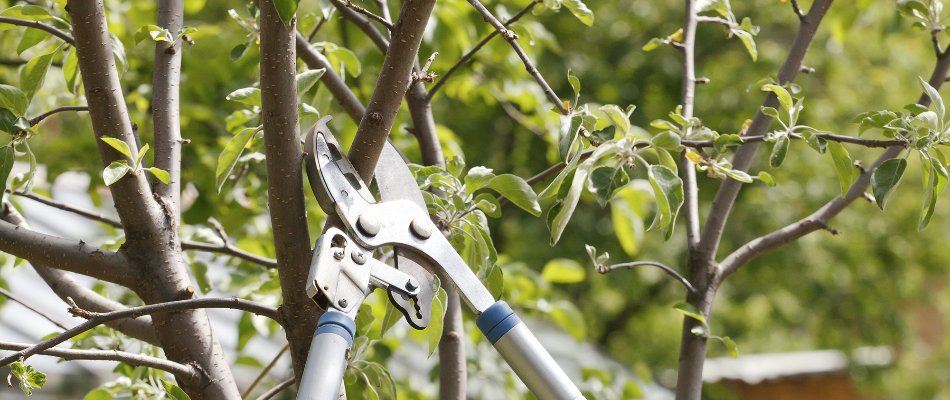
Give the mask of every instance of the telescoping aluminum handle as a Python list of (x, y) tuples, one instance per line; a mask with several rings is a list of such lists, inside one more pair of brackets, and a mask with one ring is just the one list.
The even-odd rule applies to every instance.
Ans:
[(311, 346), (300, 386), (298, 391), (297, 400), (338, 400), (346, 364), (346, 355), (353, 342), (355, 331), (355, 322), (350, 316), (335, 310), (329, 310), (320, 317)]
[(568, 400), (585, 399), (580, 391), (506, 302), (499, 300), (477, 317), (476, 323), (479, 328), (512, 369), (539, 400)]

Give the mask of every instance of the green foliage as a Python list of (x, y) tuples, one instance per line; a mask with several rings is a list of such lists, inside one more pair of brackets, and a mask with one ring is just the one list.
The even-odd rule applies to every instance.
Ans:
[(46, 383), (46, 376), (45, 374), (34, 369), (32, 366), (26, 365), (18, 361), (11, 364), (10, 365), (12, 375), (18, 382), (19, 387), (27, 396), (31, 396), (33, 393), (33, 389), (41, 389)]

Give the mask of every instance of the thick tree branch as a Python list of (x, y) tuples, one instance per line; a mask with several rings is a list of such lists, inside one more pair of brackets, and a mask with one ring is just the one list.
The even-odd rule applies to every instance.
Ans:
[(424, 30), (434, 5), (434, 0), (413, 0), (403, 2), (399, 18), (394, 25), (393, 38), (399, 39), (392, 42), (386, 53), (376, 85), (365, 114), (359, 125), (353, 144), (348, 155), (355, 168), (363, 180), (369, 182), (372, 177), (379, 155), (392, 127), (401, 102), (410, 85), (412, 69), (416, 62)]
[(29, 120), (30, 126), (34, 126), (38, 124), (45, 119), (57, 113), (71, 111), (88, 111), (88, 106), (62, 106), (53, 109)]
[(36, 21), (24, 20), (10, 17), (0, 16), (0, 24), (6, 23), (7, 24), (15, 25), (38, 29), (45, 31), (59, 38), (72, 45), (76, 45), (76, 40), (67, 33), (56, 28)]
[[(428, 98), (430, 101), (450, 77), (463, 65), (472, 59), (476, 53), (480, 50), (492, 39), (499, 35), (500, 31), (496, 29), (490, 33), (465, 54), (451, 67), (443, 75), (429, 90)], [(506, 28), (518, 20), (532, 10), (543, 1), (539, 0), (534, 0), (513, 16), (504, 22), (503, 25)]]
[(303, 371), (311, 339), (319, 313), (314, 304), (303, 289), (308, 274), (312, 252), (307, 223), (303, 188), (302, 153), (298, 123), (295, 76), (296, 72), (295, 29), (296, 21), (292, 20), (288, 29), (277, 14), (273, 0), (264, 0), (260, 4), (261, 8), (260, 23), (261, 27), (260, 78), (262, 94), (262, 111), (268, 183), (268, 199), (283, 299), (283, 304), (280, 309), (284, 320), (295, 322), (286, 327), (287, 340), (290, 344), (295, 375), (298, 379)]
[[(724, 229), (727, 220), (742, 184), (738, 180), (726, 179), (720, 187), (713, 201), (702, 233), (700, 250), (705, 261), (711, 262), (717, 251)], [(778, 74), (778, 81), (783, 84), (792, 81), (800, 71), (803, 60), (816, 34), (822, 20), (833, 0), (815, 0), (808, 14), (801, 20), (801, 24), (788, 55)], [(738, 149), (733, 159), (733, 168), (746, 172), (751, 164), (758, 146), (757, 144), (751, 144)], [(745, 136), (759, 136), (764, 135), (773, 119), (758, 110)], [(762, 106), (776, 107), (778, 103), (775, 95), (770, 93), (763, 102)]]
[[(138, 154), (135, 136), (124, 99), (115, 63), (102, 0), (91, 1), (71, 1), (68, 8), (76, 37), (76, 52), (98, 149), (104, 166), (116, 161), (127, 160), (123, 155), (99, 139), (103, 137), (111, 137), (124, 141), (131, 149), (133, 160)], [(117, 210), (130, 240), (148, 239), (155, 246), (164, 245), (156, 233), (161, 231), (165, 213), (153, 197), (145, 173), (127, 175), (109, 187)]]
[[(68, 273), (39, 264), (31, 263), (38, 275), (43, 279), (53, 292), (65, 302), (71, 301), (84, 309), (99, 312), (108, 312), (126, 309), (124, 305), (102, 296), (85, 287), (72, 278)], [(110, 322), (105, 325), (131, 337), (153, 344), (158, 344), (151, 318), (146, 316), (135, 319), (128, 319)], [(24, 229), (29, 229), (27, 222), (13, 207), (7, 208), (9, 212), (2, 219)]]
[[(164, 359), (152, 357), (146, 355), (115, 350), (90, 350), (50, 348), (35, 354), (62, 358), (66, 360), (101, 360), (116, 361), (135, 366), (143, 366), (168, 372), (174, 375), (179, 379), (183, 379), (187, 381), (199, 381), (201, 374), (198, 369), (193, 366), (180, 364)], [(0, 350), (19, 351), (29, 349), (33, 345), (19, 343), (0, 341)]]
[(537, 83), (542, 89), (549, 101), (553, 103), (561, 113), (567, 115), (570, 111), (562, 104), (561, 100), (546, 81), (520, 45), (517, 40), (517, 35), (503, 24), (478, 0), (467, 0), (484, 19), (496, 29), (510, 44), (512, 48), (522, 61), (528, 73), (535, 79)]
[(171, 313), (189, 310), (212, 308), (242, 310), (273, 319), (279, 323), (283, 323), (275, 309), (245, 300), (236, 298), (201, 298), (149, 305), (105, 313), (97, 313), (74, 307), (69, 308), (70, 313), (88, 320), (54, 337), (0, 359), (0, 366), (4, 366), (18, 360), (26, 358), (53, 347), (82, 333), (111, 321), (162, 313)]
[(318, 69), (322, 68), (326, 70), (321, 79), (321, 81), (348, 115), (356, 122), (360, 121), (363, 117), (365, 113), (365, 107), (330, 65), (329, 61), (320, 53), (313, 49), (305, 38), (298, 32), (296, 36), (296, 48), (298, 55), (310, 69)]
[(133, 275), (135, 271), (121, 254), (89, 245), (82, 241), (71, 240), (37, 232), (6, 221), (10, 218), (12, 206), (5, 202), (0, 210), (0, 216), (5, 220), (0, 223), (0, 250), (28, 261), (86, 275), (94, 278), (127, 286), (134, 282)]
[[(174, 213), (173, 223), (170, 229), (177, 230), (180, 211), (181, 152), (182, 142), (179, 113), (180, 104), (179, 95), (182, 49), (182, 40), (171, 41), (155, 41), (155, 57), (153, 79), (152, 115), (154, 128), (155, 166), (168, 172), (170, 177), (169, 183), (155, 182), (155, 192)], [(168, 30), (176, 38), (183, 26), (183, 0), (159, 0), (157, 10), (157, 26)], [(181, 243), (174, 243), (177, 248)]]

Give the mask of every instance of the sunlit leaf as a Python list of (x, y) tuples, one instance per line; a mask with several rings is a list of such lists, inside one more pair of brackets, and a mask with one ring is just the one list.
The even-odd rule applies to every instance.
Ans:
[(881, 210), (884, 210), (887, 198), (892, 189), (898, 184), (903, 174), (907, 164), (906, 159), (901, 158), (899, 159), (891, 159), (883, 162), (873, 173), (871, 179), (872, 190), (877, 204)]
[(241, 154), (251, 139), (258, 130), (258, 128), (246, 128), (242, 130), (229, 141), (219, 156), (215, 173), (216, 179), (216, 188), (219, 193), (224, 184), (237, 162)]
[(107, 186), (110, 186), (125, 176), (132, 171), (132, 169), (125, 160), (113, 162), (103, 170), (102, 175), (104, 181)]
[(832, 157), (839, 180), (842, 198), (848, 191), (851, 184), (858, 174), (858, 170), (854, 167), (853, 162), (847, 150), (842, 144), (830, 140), (827, 144), (828, 151)]
[(582, 0), (562, 0), (562, 5), (569, 9), (571, 13), (587, 26), (592, 26), (594, 21), (594, 14)]
[(541, 278), (549, 282), (556, 283), (576, 283), (584, 280), (586, 273), (585, 268), (575, 261), (570, 259), (562, 258), (557, 258), (546, 263), (542, 271)]
[(648, 172), (648, 177), (652, 187), (653, 187), (658, 209), (657, 216), (653, 224), (654, 227), (661, 229), (666, 228), (666, 232), (665, 236), (667, 240), (672, 237), (677, 214), (684, 201), (684, 195), (682, 181), (674, 171), (664, 166), (658, 165), (650, 165)]
[(23, 116), (26, 112), (28, 104), (27, 96), (18, 88), (10, 85), (0, 84), (0, 108), (4, 108), (10, 110), (17, 116)]
[(130, 146), (124, 141), (116, 138), (108, 137), (101, 137), (100, 139), (114, 149), (118, 151), (129, 159), (131, 160), (132, 156)]
[(275, 0), (273, 2), (279, 17), (285, 26), (289, 28), (294, 17), (298, 6), (299, 0)]

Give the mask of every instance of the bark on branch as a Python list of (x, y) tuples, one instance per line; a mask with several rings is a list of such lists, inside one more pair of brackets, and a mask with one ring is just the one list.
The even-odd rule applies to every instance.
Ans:
[[(153, 94), (152, 105), (154, 130), (155, 166), (168, 172), (170, 177), (169, 184), (156, 182), (155, 193), (162, 198), (175, 215), (171, 229), (177, 229), (180, 211), (180, 179), (182, 136), (181, 138), (179, 111), (179, 93), (182, 51), (181, 40), (155, 42), (155, 66), (153, 78)], [(157, 7), (158, 26), (167, 29), (175, 37), (183, 28), (183, 0), (160, 0)]]
[[(135, 366), (143, 366), (168, 372), (180, 379), (184, 379), (188, 381), (198, 381), (201, 373), (193, 366), (180, 364), (164, 359), (152, 357), (146, 355), (115, 350), (90, 350), (50, 348), (36, 353), (40, 355), (57, 357), (67, 360), (99, 360), (116, 361)], [(21, 351), (32, 347), (32, 345), (12, 342), (0, 341), (0, 350)]]
[(45, 31), (59, 38), (72, 45), (76, 44), (75, 39), (67, 33), (56, 28), (36, 21), (24, 20), (10, 17), (0, 16), (0, 24), (6, 23), (7, 24), (15, 25), (38, 29)]

